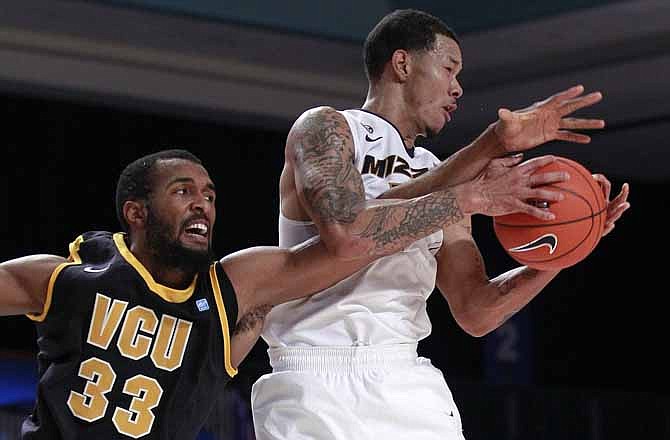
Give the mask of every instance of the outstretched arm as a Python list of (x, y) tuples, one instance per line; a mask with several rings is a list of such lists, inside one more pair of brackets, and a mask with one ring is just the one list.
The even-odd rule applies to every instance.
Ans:
[(590, 137), (572, 130), (599, 129), (604, 127), (604, 121), (600, 119), (575, 118), (570, 116), (577, 110), (594, 105), (602, 99), (600, 91), (582, 95), (584, 90), (583, 86), (576, 86), (560, 92), (521, 110), (500, 109), (498, 113), (499, 119), (488, 127), (480, 136), (467, 146), (457, 151), (435, 168), (419, 177), (389, 190), (382, 194), (380, 198), (404, 199), (424, 195), (445, 187), (460, 184), (473, 178), (485, 168), (489, 161), (495, 158), (528, 150), (553, 140), (558, 140), (584, 144), (590, 142)]
[(551, 156), (540, 158), (515, 167), (508, 167), (498, 173), (485, 169), (473, 180), (408, 200), (380, 200), (366, 201), (361, 175), (354, 165), (354, 148), (350, 129), (344, 117), (333, 109), (322, 107), (307, 112), (296, 121), (287, 139), (285, 173), (289, 173), (294, 180), (297, 199), (317, 227), (327, 249), (342, 259), (355, 259), (364, 256), (389, 254), (404, 248), (413, 242), (444, 227), (459, 221), (466, 215), (477, 213), (499, 215), (505, 212), (525, 212), (546, 220), (549, 214), (526, 203), (526, 199), (535, 198), (558, 201), (561, 196), (557, 191), (535, 188), (546, 183), (564, 181), (566, 176), (554, 173), (532, 175), (534, 170), (554, 160)]
[(63, 257), (51, 255), (34, 255), (6, 261), (0, 264), (0, 316), (27, 314), (31, 313), (36, 314), (41, 313), (44, 306), (49, 280), (56, 267), (66, 261)]
[(274, 305), (308, 296), (331, 286), (369, 264), (375, 258), (369, 257), (348, 261), (342, 261), (332, 254), (319, 239), (316, 237), (300, 245), (286, 249), (275, 247), (255, 247), (236, 252), (223, 258), (221, 263), (235, 290), (238, 306), (238, 318), (233, 334), (231, 352), (234, 367), (239, 364), (256, 342), (262, 330), (265, 317)]

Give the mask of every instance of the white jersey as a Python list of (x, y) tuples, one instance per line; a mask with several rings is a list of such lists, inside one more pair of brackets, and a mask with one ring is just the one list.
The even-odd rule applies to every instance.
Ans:
[[(270, 347), (345, 346), (416, 343), (430, 334), (431, 326), (426, 309), (426, 302), (435, 287), (437, 264), (434, 256), (442, 242), (442, 232), (439, 231), (414, 243), (399, 253), (380, 258), (363, 269), (330, 288), (309, 297), (275, 306), (267, 317), (262, 336)], [(393, 186), (407, 181), (424, 173), (439, 163), (439, 159), (428, 150), (418, 147), (407, 150), (400, 134), (393, 124), (378, 116), (362, 110), (348, 110), (340, 112), (347, 120), (352, 133), (355, 151), (355, 165), (362, 177), (367, 200), (375, 198)], [(319, 233), (313, 223), (288, 219), (279, 213), (279, 246), (289, 247), (302, 242)]]

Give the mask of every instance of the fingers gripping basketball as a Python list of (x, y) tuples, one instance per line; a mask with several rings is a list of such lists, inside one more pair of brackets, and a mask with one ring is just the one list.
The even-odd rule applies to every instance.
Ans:
[(567, 171), (571, 177), (568, 181), (550, 185), (548, 187), (561, 190), (565, 196), (563, 200), (556, 202), (538, 202), (536, 206), (548, 209), (555, 214), (555, 220), (543, 221), (525, 214), (514, 214), (494, 217), (494, 230), (499, 241), (511, 257), (520, 263), (540, 270), (555, 270), (572, 266), (587, 257), (598, 243), (602, 235), (606, 217), (606, 202), (601, 188), (588, 170), (580, 164), (570, 159), (560, 157), (554, 162), (538, 169), (535, 173), (542, 173), (558, 171)]

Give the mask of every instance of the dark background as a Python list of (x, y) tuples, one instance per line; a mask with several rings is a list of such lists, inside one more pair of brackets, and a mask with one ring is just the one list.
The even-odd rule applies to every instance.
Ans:
[[(58, 0), (26, 0), (3, 3), (0, 13), (0, 124), (2, 160), (0, 196), (5, 202), (1, 217), (0, 260), (36, 253), (67, 254), (67, 244), (85, 230), (118, 230), (114, 204), (115, 179), (128, 162), (159, 149), (178, 147), (190, 150), (203, 160), (218, 188), (215, 250), (220, 256), (253, 245), (275, 245), (278, 207), (277, 184), (282, 165), (284, 141), (292, 121), (309, 106), (327, 104), (342, 108), (360, 106), (366, 93), (359, 48), (366, 31), (391, 7), (420, 7), (439, 15), (455, 27), (462, 39), (465, 65), (461, 78), (465, 91), (454, 120), (432, 145), (441, 160), (471, 140), (494, 120), (498, 105), (516, 109), (577, 83), (605, 94), (603, 102), (579, 114), (606, 118), (607, 126), (588, 146), (549, 143), (526, 156), (550, 153), (568, 156), (609, 177), (616, 193), (625, 181), (631, 185), (631, 208), (585, 261), (564, 271), (503, 330), (481, 338), (470, 337), (457, 327), (442, 296), (436, 291), (428, 302), (434, 332), (420, 344), (420, 352), (443, 371), (461, 411), (467, 439), (570, 439), (670, 438), (667, 281), (665, 228), (670, 208), (670, 157), (667, 140), (670, 129), (670, 8), (664, 0), (535, 2), (475, 0), (454, 7), (443, 2), (340, 2), (363, 13), (325, 16), (346, 7), (324, 2), (319, 10), (298, 1), (293, 11), (276, 2), (260, 13), (235, 2), (171, 2), (175, 8), (161, 9), (159, 0), (98, 1)], [(0, 318), (0, 361), (35, 356), (35, 329), (26, 317)], [(496, 241), (489, 217), (474, 217), (474, 233), (492, 277), (516, 266)], [(246, 403), (252, 382), (269, 369), (262, 340), (245, 361), (231, 386)], [(510, 340), (510, 326), (514, 326), (517, 360), (506, 364), (490, 355)]]
[[(3, 171), (0, 183), (6, 203), (2, 223), (2, 260), (34, 253), (66, 254), (66, 245), (80, 233), (92, 229), (118, 230), (113, 201), (116, 179), (124, 165), (142, 155), (168, 147), (185, 147), (202, 158), (218, 188), (218, 216), (214, 245), (219, 256), (252, 245), (276, 244), (277, 183), (283, 160), (283, 148), (286, 132), (240, 127), (108, 108), (32, 97), (4, 95), (0, 101), (3, 128)], [(529, 386), (547, 390), (580, 390), (648, 395), (652, 399), (667, 395), (666, 314), (662, 299), (666, 292), (663, 267), (664, 249), (654, 237), (660, 235), (669, 209), (665, 202), (668, 185), (652, 185), (631, 181), (631, 207), (612, 232), (583, 263), (563, 271), (524, 311), (531, 323), (526, 339), (532, 343), (525, 355), (531, 371)], [(485, 372), (484, 349), (487, 338), (471, 338), (457, 327), (441, 295), (436, 291), (428, 303), (434, 327), (433, 334), (421, 344), (421, 352), (445, 372), (449, 383), (484, 384), (490, 381)], [(0, 347), (5, 350), (35, 353), (34, 326), (26, 317), (9, 317), (0, 319)], [(489, 275), (496, 275), (515, 266), (496, 242), (489, 218), (475, 217), (474, 232), (487, 262)], [(233, 385), (246, 394), (254, 380), (269, 369), (262, 341), (243, 364)], [(547, 147), (560, 153), (560, 144)], [(623, 181), (612, 181), (618, 191)], [(597, 135), (592, 148), (597, 148)]]

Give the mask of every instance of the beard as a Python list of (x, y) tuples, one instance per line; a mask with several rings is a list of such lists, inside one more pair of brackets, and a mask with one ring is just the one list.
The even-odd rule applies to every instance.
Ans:
[(210, 264), (215, 258), (210, 244), (206, 250), (199, 250), (187, 248), (180, 242), (176, 239), (172, 238), (170, 225), (164, 222), (152, 213), (151, 209), (148, 209), (147, 222), (147, 243), (154, 257), (158, 263), (167, 268), (178, 269), (187, 272), (201, 272), (207, 270)]

